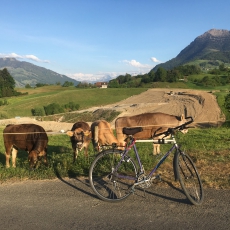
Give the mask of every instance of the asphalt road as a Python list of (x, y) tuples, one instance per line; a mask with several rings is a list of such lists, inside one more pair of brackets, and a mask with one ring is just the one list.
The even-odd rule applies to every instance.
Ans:
[(0, 187), (0, 230), (6, 230), (49, 229), (53, 229), (57, 230), (62, 229), (114, 229), (165, 229), (163, 230), (172, 229), (216, 229), (220, 230), (225, 229), (229, 229), (230, 223), (230, 190), (220, 190), (206, 189), (204, 203), (200, 206), (191, 205), (181, 191), (172, 187), (164, 188), (156, 185), (149, 188), (146, 192), (140, 191), (121, 202), (117, 203), (110, 203), (99, 200), (92, 192), (87, 180), (82, 181), (74, 179), (55, 179), (57, 180), (35, 181), (29, 181), (1, 184)]

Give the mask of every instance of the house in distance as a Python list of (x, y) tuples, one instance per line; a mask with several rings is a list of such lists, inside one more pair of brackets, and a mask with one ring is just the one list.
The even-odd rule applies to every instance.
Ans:
[(96, 87), (101, 88), (107, 88), (108, 87), (108, 83), (106, 82), (96, 82), (95, 85)]

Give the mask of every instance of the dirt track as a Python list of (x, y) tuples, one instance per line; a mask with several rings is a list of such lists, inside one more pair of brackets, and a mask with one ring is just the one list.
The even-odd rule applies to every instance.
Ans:
[[(194, 124), (198, 126), (200, 125), (204, 126), (215, 125), (213, 126), (219, 125), (224, 122), (225, 118), (221, 111), (213, 94), (208, 92), (195, 90), (174, 89), (171, 95), (169, 89), (157, 89), (150, 89), (146, 91), (141, 94), (133, 96), (120, 102), (102, 107), (94, 107), (83, 111), (94, 111), (98, 109), (110, 109), (119, 111), (122, 113), (118, 116), (127, 116), (149, 112), (161, 112), (179, 116), (183, 114), (194, 117)], [(60, 132), (61, 129), (65, 131), (71, 129), (73, 123), (69, 123), (50, 121), (36, 121), (35, 119), (27, 118), (21, 118), (19, 119), (14, 119), (0, 120), (0, 125), (26, 123), (36, 123), (44, 127), (46, 131)], [(114, 120), (112, 123), (112, 128), (114, 125)], [(83, 112), (82, 110), (77, 112)]]

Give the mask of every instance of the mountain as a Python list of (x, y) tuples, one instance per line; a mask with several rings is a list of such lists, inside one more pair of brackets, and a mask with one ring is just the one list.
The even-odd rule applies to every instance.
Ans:
[(64, 75), (59, 74), (55, 72), (42, 67), (37, 66), (28, 62), (23, 61), (19, 61), (14, 58), (0, 58), (0, 69), (6, 68), (14, 79), (16, 83), (16, 87), (23, 87), (27, 84), (34, 86), (38, 83), (47, 84), (57, 84), (55, 83), (59, 82), (62, 84), (66, 81), (75, 83), (73, 85), (77, 85), (79, 82)]
[(156, 65), (152, 70), (155, 71), (160, 67), (161, 67), (167, 70), (172, 69), (177, 66), (183, 65), (193, 61), (199, 60), (214, 61), (218, 60), (219, 61), (226, 63), (230, 63), (230, 31), (226, 30), (222, 30), (212, 29), (199, 36), (185, 48), (174, 58), (164, 63)]

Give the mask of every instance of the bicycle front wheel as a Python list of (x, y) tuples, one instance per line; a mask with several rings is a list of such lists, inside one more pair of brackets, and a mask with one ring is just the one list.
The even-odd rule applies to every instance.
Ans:
[(120, 201), (128, 197), (132, 192), (132, 187), (136, 180), (137, 170), (135, 163), (127, 154), (122, 161), (122, 156), (123, 152), (119, 150), (115, 150), (111, 149), (112, 150), (106, 150), (100, 153), (95, 159), (91, 165), (89, 172), (89, 177), (90, 185), (93, 190), (98, 197), (103, 200), (113, 202)]
[(203, 188), (201, 180), (198, 172), (191, 158), (187, 155), (181, 151), (179, 150), (176, 154), (176, 163), (175, 165), (176, 169), (175, 169), (181, 186), (185, 194), (191, 203), (195, 205), (200, 205), (203, 201), (203, 196), (204, 198), (203, 192)]

